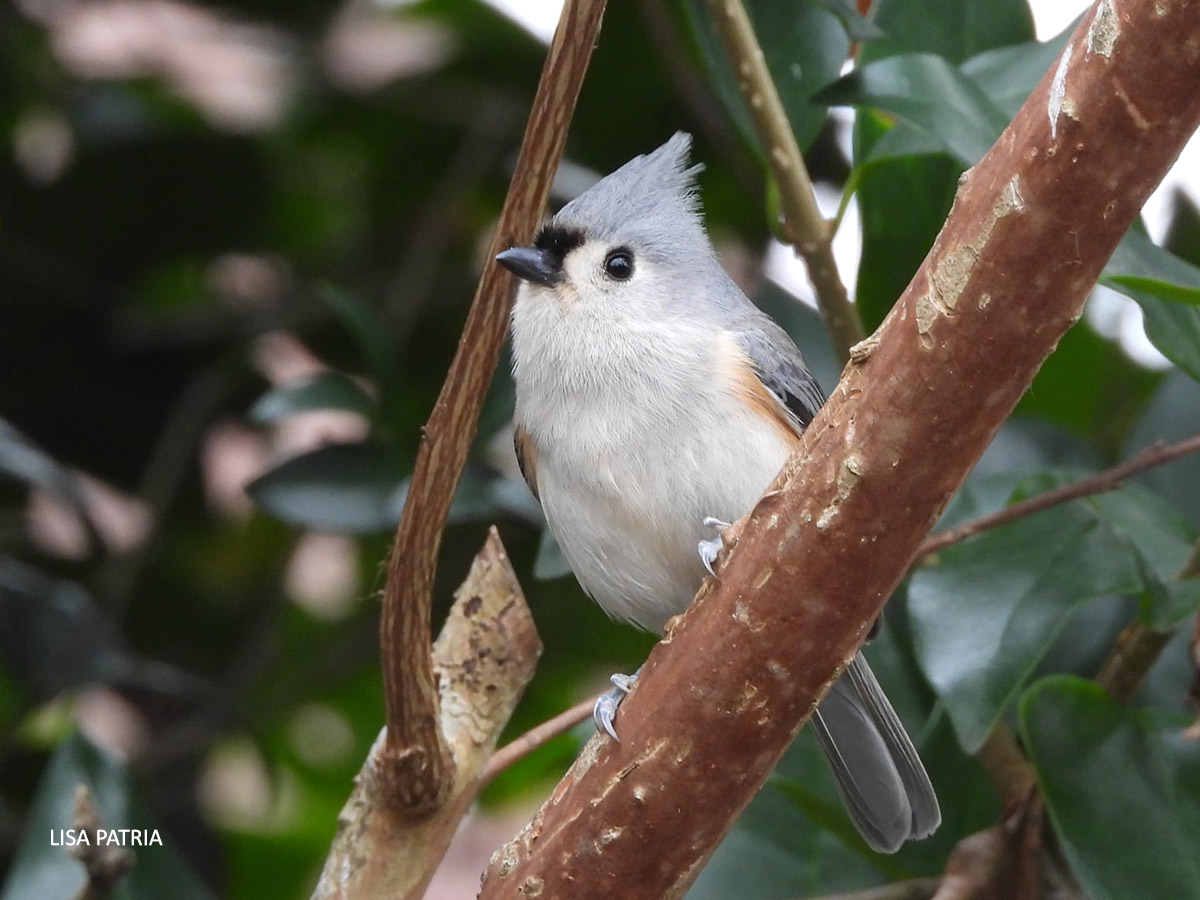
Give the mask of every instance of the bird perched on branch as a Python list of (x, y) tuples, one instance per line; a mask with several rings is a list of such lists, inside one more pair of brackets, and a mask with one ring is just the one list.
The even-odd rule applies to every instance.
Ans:
[[(496, 259), (521, 279), (512, 317), (512, 345), (516, 388), (515, 443), (522, 471), (581, 586), (608, 614), (655, 632), (687, 608), (721, 546), (712, 531), (748, 512), (779, 471), (825, 398), (787, 332), (751, 303), (727, 275), (705, 233), (693, 184), (700, 166), (689, 166), (690, 136), (679, 132), (654, 152), (633, 159), (566, 205), (538, 231), (534, 246), (506, 249)], [(812, 723), (851, 818), (869, 846), (886, 853), (933, 832), (941, 821), (936, 797), (918, 755), (864, 658), (857, 655), (814, 713)], [(614, 676), (615, 689), (596, 702), (596, 723), (615, 738), (614, 715), (633, 677)]]

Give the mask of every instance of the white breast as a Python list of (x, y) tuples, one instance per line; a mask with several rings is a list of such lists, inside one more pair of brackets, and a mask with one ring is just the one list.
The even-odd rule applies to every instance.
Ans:
[(715, 535), (701, 523), (707, 515), (731, 522), (747, 512), (777, 473), (792, 446), (777, 429), (743, 405), (719, 377), (721, 345), (718, 332), (685, 320), (662, 323), (619, 321), (538, 298), (520, 298), (514, 311), (513, 346), (517, 399), (516, 420), (537, 446), (537, 483), (547, 521), (582, 586), (609, 614), (658, 632), (669, 617), (685, 610), (704, 575), (696, 544)]

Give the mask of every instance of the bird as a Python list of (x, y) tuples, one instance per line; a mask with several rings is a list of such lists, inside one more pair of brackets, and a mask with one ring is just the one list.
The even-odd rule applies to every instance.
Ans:
[[(691, 136), (679, 131), (658, 148), (628, 162), (570, 201), (540, 227), (531, 246), (510, 247), (495, 258), (518, 278), (510, 325), (515, 401), (514, 442), (520, 469), (579, 584), (610, 616), (655, 633), (688, 607), (720, 548), (719, 529), (748, 512), (775, 477), (826, 398), (789, 334), (747, 298), (725, 271), (704, 227), (695, 181), (703, 166), (690, 164)], [(941, 822), (937, 798), (917, 751), (863, 656), (858, 653), (813, 713), (813, 727), (849, 816), (867, 844), (878, 852), (893, 853), (907, 840), (928, 837)], [(613, 675), (614, 690), (596, 702), (596, 723), (615, 738), (614, 715), (634, 676)]]

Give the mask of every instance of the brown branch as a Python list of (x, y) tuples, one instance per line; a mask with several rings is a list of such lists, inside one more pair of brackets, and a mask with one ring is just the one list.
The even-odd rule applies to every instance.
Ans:
[(1000, 795), (1004, 807), (1011, 809), (1025, 800), (1036, 785), (1036, 776), (1031, 764), (1019, 745), (1012, 731), (1003, 720), (995, 724), (976, 754), (977, 758)]
[(1132, 476), (1200, 451), (1200, 434), (1186, 440), (1171, 444), (1158, 443), (1144, 450), (1125, 462), (1074, 483), (1051, 490), (932, 536), (923, 542), (917, 553), (917, 558), (929, 556), (966, 539), (1044, 510), (1083, 497), (1114, 490)]
[(556, 737), (565, 733), (591, 715), (595, 699), (588, 699), (564, 711), (529, 730), (495, 752), (489, 760), (481, 777), (481, 781), (484, 786), (507, 768)]
[(1117, 21), (1091, 35), (1094, 11), (1072, 35), (1059, 79), (1048, 72), (991, 151), (962, 180), (951, 215), (917, 274), (870, 343), (852, 362), (774, 484), (742, 523), (740, 541), (731, 529), (717, 579), (705, 583), (690, 610), (670, 625), (620, 712), (621, 743), (595, 736), (535, 819), (495, 856), (482, 885), (481, 900), (525, 897), (656, 898), (680, 896), (761, 785), (829, 685), (857, 649), (943, 509), (1069, 327), (1077, 322), (1094, 279), (1200, 120), (1200, 3), (1160, 0), (1152, 4), (1125, 4)]
[(77, 832), (85, 833), (88, 837), (87, 842), (80, 841), (68, 849), (68, 853), (76, 858), (86, 869), (86, 881), (73, 900), (107, 900), (121, 880), (135, 864), (135, 853), (123, 847), (111, 845), (100, 840), (98, 834), (103, 825), (90, 790), (86, 785), (81, 783), (75, 788), (75, 807), (73, 825)]
[(806, 265), (807, 273), (840, 360), (844, 363), (850, 358), (850, 349), (866, 337), (861, 320), (840, 278), (833, 255), (830, 230), (817, 205), (808, 171), (754, 32), (748, 13), (740, 0), (710, 0), (709, 7), (759, 136), (768, 165), (779, 187), (786, 231)]
[[(399, 807), (417, 816), (439, 808), (454, 781), (453, 766), (438, 727), (439, 715), (434, 678), (428, 664), (432, 586), (441, 537), (454, 490), (463, 469), (484, 396), (497, 362), (506, 332), (513, 276), (489, 262), (483, 273), (454, 358), (435, 407), (424, 429), (405, 509), (389, 555), (380, 631), (387, 715), (387, 735), (378, 770)], [(600, 26), (605, 0), (569, 0), (564, 7), (542, 74), (508, 194), (489, 253), (489, 260), (500, 250), (530, 237), (545, 207), (552, 178), (564, 147), (566, 132)]]
[[(1164, 631), (1152, 628), (1141, 622), (1134, 622), (1122, 631), (1096, 677), (1096, 681), (1117, 701), (1123, 703), (1130, 702), (1146, 676), (1173, 636), (1173, 630)], [(1200, 577), (1200, 542), (1196, 542), (1187, 562), (1177, 576), (1176, 580), (1185, 580)]]
[(440, 732), (444, 734), (455, 763), (455, 779), (444, 805), (432, 815), (415, 819), (396, 808), (379, 768), (385, 741), (382, 731), (356, 779), (355, 787), (338, 820), (338, 830), (312, 900), (419, 900), (446, 850), (463, 814), (482, 786), (482, 772), (500, 734), (534, 672), (542, 648), (515, 575), (494, 527), (456, 595), (456, 600), (430, 656), (440, 691)]

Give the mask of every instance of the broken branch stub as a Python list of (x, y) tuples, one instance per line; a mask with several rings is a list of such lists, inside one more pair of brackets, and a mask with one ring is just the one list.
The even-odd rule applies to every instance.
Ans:
[(522, 897), (679, 898), (762, 783), (837, 673), (853, 655), (944, 506), (1080, 311), (1103, 265), (1200, 120), (1200, 4), (1181, 0), (1119, 4), (1115, 16), (1095, 8), (1070, 38), (1056, 117), (1050, 117), (1052, 68), (984, 159), (964, 177), (951, 215), (924, 263), (877, 333), (857, 351), (829, 401), (806, 431), (799, 449), (750, 515), (719, 573), (651, 655), (619, 718), (620, 744), (595, 737), (530, 824), (492, 858), (480, 896), (485, 900)]
[(386, 736), (381, 732), (358, 775), (353, 791), (338, 819), (338, 829), (312, 900), (418, 900), (423, 894), (458, 825), (481, 785), (481, 775), (500, 735), (534, 673), (542, 647), (516, 577), (494, 527), (456, 594), (456, 599), (432, 651), (433, 670), (439, 687), (440, 719), (437, 723), (453, 760), (454, 778), (444, 804), (431, 815), (416, 819), (396, 807), (379, 763)]

